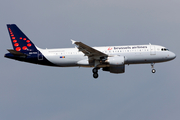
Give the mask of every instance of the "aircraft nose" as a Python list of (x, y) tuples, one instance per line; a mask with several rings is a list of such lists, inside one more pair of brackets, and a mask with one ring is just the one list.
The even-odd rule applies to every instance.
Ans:
[(170, 54), (170, 58), (173, 59), (177, 58), (176, 57), (176, 54), (172, 52)]

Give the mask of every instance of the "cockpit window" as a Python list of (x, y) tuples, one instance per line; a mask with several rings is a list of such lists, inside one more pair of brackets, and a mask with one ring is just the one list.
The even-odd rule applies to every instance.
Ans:
[(162, 48), (161, 51), (170, 51), (168, 49), (164, 48)]

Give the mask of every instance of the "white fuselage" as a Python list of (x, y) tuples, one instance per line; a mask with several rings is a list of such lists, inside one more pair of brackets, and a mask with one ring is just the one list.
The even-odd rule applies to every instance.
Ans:
[[(125, 60), (125, 64), (133, 64), (152, 63), (163, 62), (171, 60), (175, 58), (176, 57), (174, 53), (169, 51), (162, 46), (157, 45), (153, 45), (149, 44), (150, 45), (140, 45), (120, 46), (114, 46), (96, 47), (92, 47), (95, 49), (110, 56), (124, 56)], [(89, 64), (88, 59), (88, 57), (86, 56), (80, 51), (76, 48), (72, 48), (52, 49), (43, 49), (37, 48), (44, 56), (45, 58), (54, 64), (61, 67), (84, 66), (82, 67), (94, 67), (94, 64)]]

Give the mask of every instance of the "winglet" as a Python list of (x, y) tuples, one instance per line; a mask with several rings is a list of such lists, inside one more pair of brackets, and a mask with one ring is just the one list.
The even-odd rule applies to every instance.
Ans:
[(75, 42), (77, 42), (71, 39), (73, 45)]

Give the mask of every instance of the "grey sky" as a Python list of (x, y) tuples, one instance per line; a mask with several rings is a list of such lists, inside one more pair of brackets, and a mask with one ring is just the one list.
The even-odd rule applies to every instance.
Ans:
[[(71, 1), (63, 0), (33, 0), (29, 1), (19, 0), (14, 1), (8, 0), (0, 0), (0, 19), (1, 53), (0, 105), (0, 119), (4, 120), (90, 120), (94, 119), (101, 120), (168, 120), (179, 120), (180, 106), (180, 86), (179, 63), (180, 25), (180, 18), (179, 14), (180, 8), (180, 1), (176, 0), (135, 0), (121, 0), (93, 0), (89, 1), (81, 0)], [(151, 72), (151, 67), (149, 64), (143, 65), (134, 65), (126, 66), (126, 72), (123, 74), (111, 74), (107, 72), (99, 71), (100, 75), (98, 80), (94, 80), (92, 76), (91, 68), (60, 68), (49, 67), (25, 63), (4, 58), (7, 49), (12, 47), (6, 26), (9, 23), (16, 23), (22, 31), (40, 48), (48, 48), (75, 47), (71, 43), (70, 39), (83, 42), (91, 46), (123, 45), (144, 44), (149, 44), (149, 43), (161, 45), (166, 47), (178, 55), (175, 60), (166, 63), (154, 64), (157, 71), (154, 75)]]

